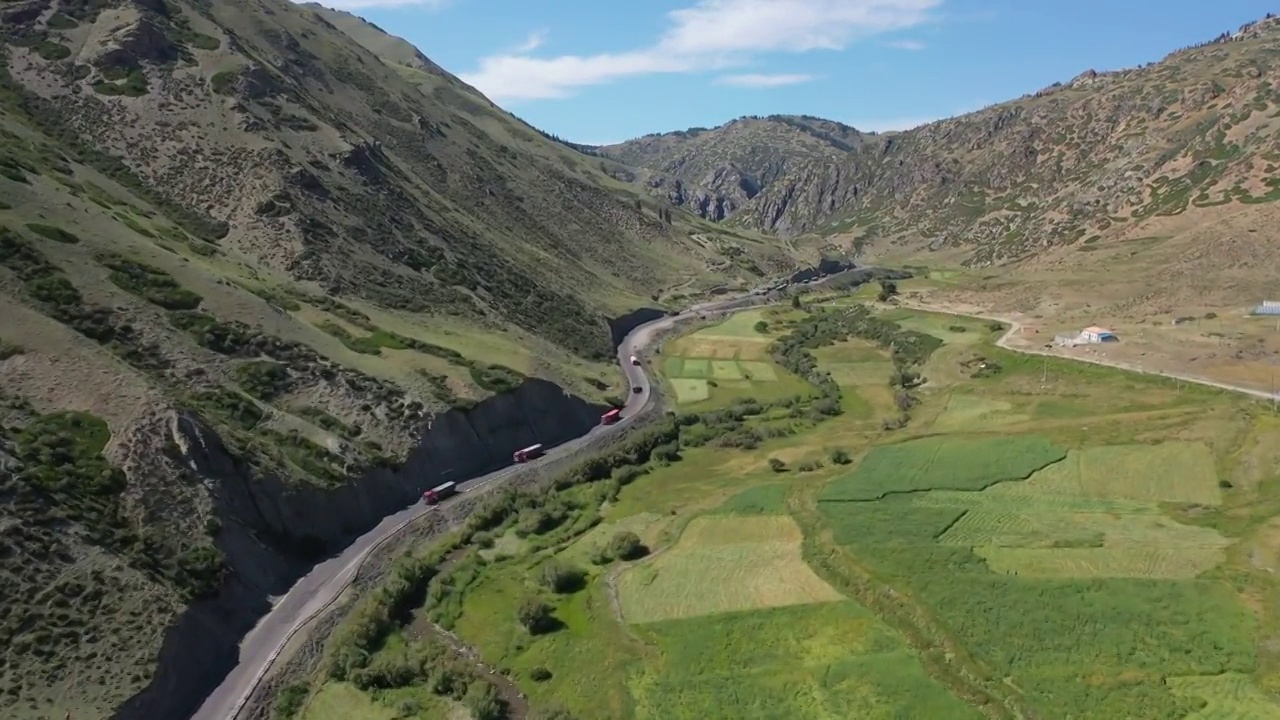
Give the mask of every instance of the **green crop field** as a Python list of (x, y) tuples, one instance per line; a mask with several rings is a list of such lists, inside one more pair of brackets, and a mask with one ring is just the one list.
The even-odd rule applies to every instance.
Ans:
[(674, 720), (720, 718), (811, 718), (815, 720), (845, 720), (849, 718), (929, 718), (975, 720), (983, 716), (954, 697), (924, 673), (917, 660), (903, 648), (901, 640), (872, 614), (852, 602), (831, 603), (657, 623), (643, 627), (642, 636), (663, 656), (662, 664), (639, 673), (632, 681), (637, 701), (637, 717)]
[(1206, 704), (1203, 708), (1187, 716), (1186, 720), (1272, 720), (1280, 716), (1280, 701), (1260, 691), (1247, 676), (1235, 673), (1227, 673), (1222, 675), (1193, 677), (1174, 677), (1168, 679), (1169, 686), (1177, 693), (1189, 697), (1202, 699)]
[(947, 400), (945, 407), (933, 423), (932, 428), (936, 431), (958, 432), (1023, 422), (1032, 419), (1029, 414), (1014, 412), (1012, 403), (1004, 401), (984, 398), (965, 393), (953, 393)]
[(1222, 493), (1212, 454), (1203, 443), (1171, 442), (1152, 445), (1106, 445), (1070, 452), (1064, 461), (1046, 468), (1023, 485), (1000, 488), (997, 492), (1040, 495), (1064, 495), (1144, 501), (1219, 505), (1222, 501)]
[(670, 378), (670, 382), (676, 394), (676, 399), (679, 404), (691, 404), (707, 400), (710, 396), (710, 388), (706, 380), (687, 378)]
[(807, 383), (784, 370), (769, 359), (769, 345), (780, 333), (775, 329), (762, 334), (754, 327), (757, 322), (778, 322), (779, 315), (773, 311), (753, 310), (732, 315), (721, 323), (669, 342), (663, 351), (662, 373), (673, 389), (678, 405), (705, 408), (723, 405), (741, 397), (766, 401), (806, 394), (813, 390)]
[(940, 489), (980, 490), (1000, 482), (1025, 479), (1037, 470), (1066, 457), (1067, 452), (1044, 437), (1028, 435), (1008, 437), (979, 437), (975, 438), (938, 436), (873, 448), (854, 471), (840, 476), (822, 492), (823, 501), (874, 500), (888, 494)]
[(694, 337), (722, 337), (732, 339), (741, 339), (767, 342), (771, 338), (755, 329), (757, 323), (763, 321), (768, 322), (777, 316), (769, 310), (762, 309), (744, 311), (729, 315), (723, 322), (694, 334)]
[(698, 519), (689, 524), (675, 546), (648, 562), (638, 564), (620, 577), (619, 592), (624, 620), (631, 623), (643, 623), (742, 610), (841, 600), (841, 595), (814, 574), (801, 558), (799, 529), (788, 517), (711, 517)]
[(721, 512), (733, 514), (766, 515), (781, 515), (785, 513), (785, 502), (791, 486), (781, 483), (772, 483), (752, 487), (733, 496), (718, 509)]
[(885, 313), (884, 317), (898, 323), (902, 327), (932, 335), (951, 345), (968, 346), (984, 342), (989, 336), (988, 321), (931, 313), (923, 313), (907, 310), (894, 310)]

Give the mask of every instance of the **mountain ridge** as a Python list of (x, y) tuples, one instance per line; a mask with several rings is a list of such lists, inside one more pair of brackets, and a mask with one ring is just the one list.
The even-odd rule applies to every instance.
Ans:
[[(1259, 169), (1230, 164), (1276, 151), (1264, 132), (1242, 136), (1241, 125), (1271, 127), (1253, 114), (1274, 109), (1276, 69), (1268, 46), (1280, 33), (1275, 17), (1270, 16), (1204, 43), (1172, 52), (1159, 62), (1103, 73), (1090, 70), (1015, 100), (899, 132), (876, 134), (845, 131), (858, 142), (820, 147), (813, 142), (792, 116), (743, 117), (711, 129), (701, 128), (650, 135), (599, 149), (603, 154), (640, 167), (650, 193), (715, 221), (792, 238), (808, 234), (852, 236), (861, 245), (908, 245), (922, 251), (961, 247), (971, 265), (1000, 264), (1097, 235), (1106, 238), (1128, 220), (1140, 221), (1160, 212), (1178, 213), (1214, 202), (1263, 202), (1274, 189), (1259, 179)], [(1043, 190), (1063, 175), (1076, 185), (1101, 175), (1106, 189), (1062, 188), (1049, 195)], [(1141, 168), (1142, 178), (1124, 179), (1120, 166)], [(1213, 166), (1192, 174), (1187, 167), (1207, 160)], [(791, 167), (779, 167), (778, 155), (791, 159)], [(1048, 237), (1043, 244), (1026, 240), (1030, 236)], [(1145, 143), (1134, 140), (1139, 130), (1147, 137)], [(1212, 145), (1199, 139), (1216, 136)]]

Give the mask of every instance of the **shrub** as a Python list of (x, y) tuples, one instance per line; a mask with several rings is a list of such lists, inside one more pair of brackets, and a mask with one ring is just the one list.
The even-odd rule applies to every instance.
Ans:
[(32, 232), (54, 241), (66, 244), (79, 244), (80, 238), (74, 234), (61, 228), (53, 226), (37, 223), (31, 223), (26, 225), (27, 229)]
[(203, 297), (184, 288), (166, 272), (150, 265), (116, 256), (108, 256), (102, 259), (102, 264), (113, 272), (108, 276), (112, 283), (124, 290), (167, 310), (194, 310), (201, 304)]
[(552, 607), (544, 601), (535, 597), (528, 597), (521, 601), (517, 607), (516, 613), (517, 621), (532, 635), (537, 635), (549, 632), (555, 628), (556, 622)]
[(550, 670), (542, 666), (536, 666), (530, 670), (529, 675), (530, 679), (535, 682), (544, 682), (551, 679), (553, 675)]
[(832, 463), (838, 465), (846, 465), (850, 463), (851, 459), (848, 452), (842, 449), (834, 449), (830, 452), (829, 457)]
[(57, 61), (65, 59), (72, 54), (70, 48), (62, 44), (47, 40), (45, 40), (36, 45), (34, 49), (39, 56), (47, 61)]
[(755, 323), (753, 327), (756, 332), (763, 334), (767, 333), (769, 329), (769, 326), (767, 322), (762, 320)]
[(642, 468), (634, 466), (625, 466), (615, 471), (614, 476), (620, 486), (625, 486), (630, 484), (643, 475), (644, 471)]
[(506, 716), (505, 702), (501, 698), (492, 684), (485, 680), (476, 680), (468, 685), (467, 690), (462, 700), (462, 704), (468, 709), (472, 720), (500, 720)]
[(80, 25), (75, 19), (61, 12), (55, 12), (47, 21), (48, 28), (58, 30), (72, 29)]
[(615, 558), (626, 561), (638, 559), (648, 554), (648, 549), (642, 542), (638, 535), (631, 531), (619, 531), (611, 538), (608, 549), (609, 554)]
[(767, 462), (771, 470), (776, 473), (780, 473), (786, 471), (787, 467), (786, 463), (780, 459), (775, 457), (770, 457)]
[(286, 367), (280, 363), (267, 360), (246, 362), (235, 369), (236, 382), (249, 394), (265, 402), (269, 402), (288, 392), (292, 386), (292, 379)]
[(291, 720), (302, 708), (308, 694), (308, 688), (306, 684), (301, 682), (294, 682), (281, 689), (273, 704), (272, 715), (273, 720)]

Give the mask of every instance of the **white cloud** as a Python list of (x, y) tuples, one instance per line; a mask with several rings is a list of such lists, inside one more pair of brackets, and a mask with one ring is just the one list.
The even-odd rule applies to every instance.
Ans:
[[(698, 0), (693, 6), (668, 13), (670, 28), (652, 45), (626, 51), (585, 56), (531, 57), (529, 51), (508, 53), (482, 58), (476, 71), (461, 77), (495, 101), (503, 101), (568, 97), (583, 87), (608, 83), (629, 77), (665, 73), (686, 73), (715, 70), (742, 64), (757, 54), (772, 52), (800, 53), (819, 50), (838, 50), (871, 35), (913, 27), (926, 21), (943, 0)], [(353, 0), (363, 2), (398, 0)]]
[(720, 84), (748, 88), (771, 88), (805, 83), (814, 80), (816, 76), (805, 74), (740, 74), (724, 76), (716, 80)]
[(916, 40), (899, 40), (886, 43), (887, 46), (898, 49), (912, 51), (918, 51), (922, 50), (926, 47), (924, 43)]
[(529, 34), (525, 41), (511, 50), (510, 52), (517, 55), (526, 54), (535, 50), (543, 45), (546, 39), (547, 34), (547, 30), (537, 30)]

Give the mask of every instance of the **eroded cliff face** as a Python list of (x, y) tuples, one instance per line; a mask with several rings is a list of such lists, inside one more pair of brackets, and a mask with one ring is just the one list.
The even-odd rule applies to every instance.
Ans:
[(585, 434), (598, 423), (603, 407), (592, 404), (547, 381), (530, 379), (514, 391), (490, 398), (467, 410), (453, 410), (430, 419), (419, 445), (399, 468), (378, 469), (333, 488), (297, 485), (271, 475), (258, 474), (226, 447), (216, 433), (197, 416), (176, 412), (169, 423), (174, 443), (186, 464), (198, 475), (211, 495), (221, 527), (214, 542), (225, 555), (230, 573), (215, 597), (192, 604), (165, 633), (157, 672), (148, 686), (114, 713), (113, 720), (176, 720), (190, 716), (237, 662), (239, 641), (271, 607), (270, 598), (282, 595), (321, 558), (334, 554), (387, 517), (417, 502), (424, 490), (449, 480), (463, 481), (509, 465), (513, 451), (538, 442), (550, 447)]

